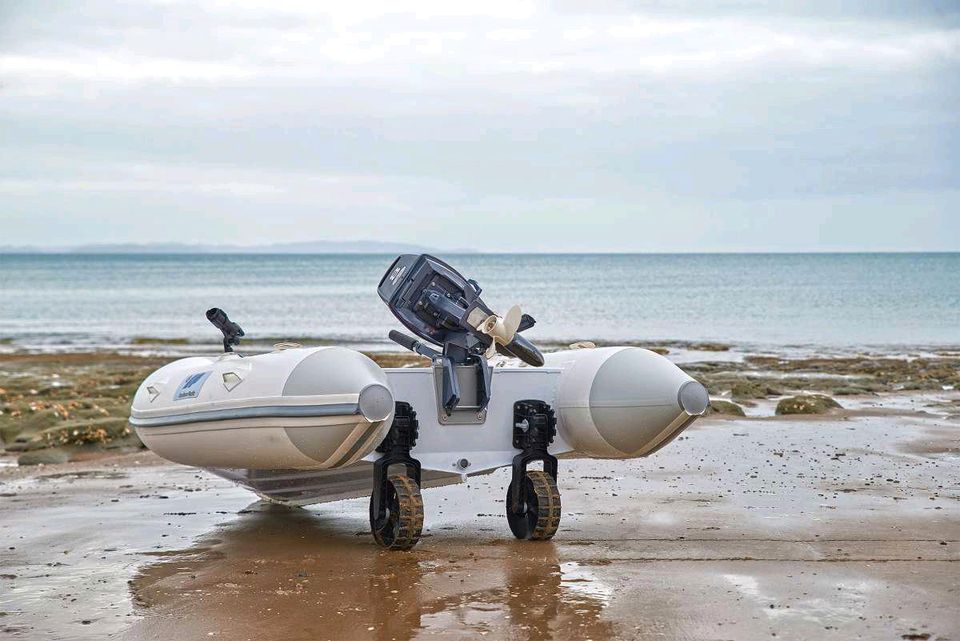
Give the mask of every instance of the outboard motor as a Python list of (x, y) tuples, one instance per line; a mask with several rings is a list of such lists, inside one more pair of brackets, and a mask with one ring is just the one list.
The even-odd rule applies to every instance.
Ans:
[(543, 366), (544, 360), (540, 351), (519, 333), (535, 325), (535, 320), (515, 306), (503, 317), (496, 314), (480, 299), (481, 287), (473, 280), (467, 279), (445, 262), (429, 254), (398, 256), (378, 285), (378, 294), (404, 326), (422, 339), (442, 348), (442, 353), (411, 337), (392, 330), (388, 336), (402, 346), (440, 363), (443, 371), (442, 405), (448, 415), (452, 414), (462, 399), (461, 378), (458, 368), (474, 370), (476, 382), (476, 406), (482, 411), (489, 402), (491, 374), (487, 359), (496, 352), (519, 359), (532, 366)]

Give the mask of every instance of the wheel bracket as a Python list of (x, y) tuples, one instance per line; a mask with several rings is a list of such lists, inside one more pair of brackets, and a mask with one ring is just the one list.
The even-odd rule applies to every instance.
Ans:
[(511, 500), (506, 508), (520, 515), (524, 510), (525, 501), (523, 495), (524, 480), (527, 472), (527, 466), (533, 461), (542, 461), (545, 472), (556, 482), (558, 474), (558, 459), (548, 452), (548, 447), (553, 441), (556, 434), (556, 421), (555, 412), (548, 403), (537, 400), (522, 400), (514, 403), (514, 415), (513, 446), (522, 451), (512, 459)]
[(404, 465), (407, 476), (413, 479), (419, 487), (421, 483), (421, 463), (411, 456), (411, 449), (415, 446), (418, 436), (418, 423), (415, 412), (409, 403), (398, 401), (395, 405), (394, 418), (387, 435), (375, 451), (384, 454), (373, 463), (373, 484), (371, 512), (376, 523), (381, 525), (386, 516), (386, 507), (383, 500), (388, 491), (389, 468), (394, 465)]

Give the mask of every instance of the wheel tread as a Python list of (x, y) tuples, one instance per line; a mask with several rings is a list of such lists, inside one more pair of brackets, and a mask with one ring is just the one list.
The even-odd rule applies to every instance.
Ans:
[(554, 478), (546, 472), (538, 470), (527, 470), (527, 476), (533, 485), (533, 489), (537, 497), (538, 505), (537, 523), (529, 537), (532, 540), (547, 540), (553, 537), (558, 530), (562, 512), (560, 494)]
[(396, 550), (409, 550), (419, 541), (422, 531), (424, 514), (422, 497), (419, 486), (411, 477), (398, 475), (392, 475), (388, 478), (394, 485), (400, 509), (399, 514), (399, 524), (393, 543), (389, 548)]

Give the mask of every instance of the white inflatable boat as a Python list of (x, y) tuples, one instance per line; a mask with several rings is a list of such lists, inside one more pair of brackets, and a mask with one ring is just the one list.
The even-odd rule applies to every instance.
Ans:
[[(451, 482), (506, 466), (514, 468), (507, 499), (508, 523), (517, 538), (540, 539), (553, 537), (560, 520), (557, 455), (623, 459), (646, 456), (666, 445), (708, 408), (707, 390), (661, 355), (635, 347), (580, 348), (543, 355), (519, 334), (535, 322), (515, 308), (503, 318), (491, 312), (479, 297), (480, 289), (437, 258), (411, 255), (398, 258), (380, 283), (380, 295), (409, 330), (443, 350), (397, 332), (390, 332), (395, 341), (431, 359), (432, 367), (383, 369), (359, 352), (339, 347), (288, 348), (245, 358), (232, 351), (243, 331), (217, 308), (207, 315), (224, 333), (224, 355), (188, 358), (168, 364), (151, 374), (139, 388), (133, 401), (130, 421), (147, 447), (168, 460), (206, 469), (234, 481), (275, 502), (302, 505), (371, 493), (371, 527), (378, 542), (390, 548), (407, 549), (419, 540), (423, 514), (420, 487)], [(495, 352), (519, 360), (515, 366), (490, 367), (488, 360)]]

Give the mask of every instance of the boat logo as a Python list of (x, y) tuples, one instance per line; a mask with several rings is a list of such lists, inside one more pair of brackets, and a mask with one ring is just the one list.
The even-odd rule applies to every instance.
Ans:
[(401, 276), (405, 273), (407, 266), (405, 265), (401, 265), (396, 268), (390, 275), (389, 279), (394, 285), (398, 282)]
[(211, 373), (210, 371), (190, 374), (178, 387), (174, 395), (175, 401), (197, 397), (204, 383)]

